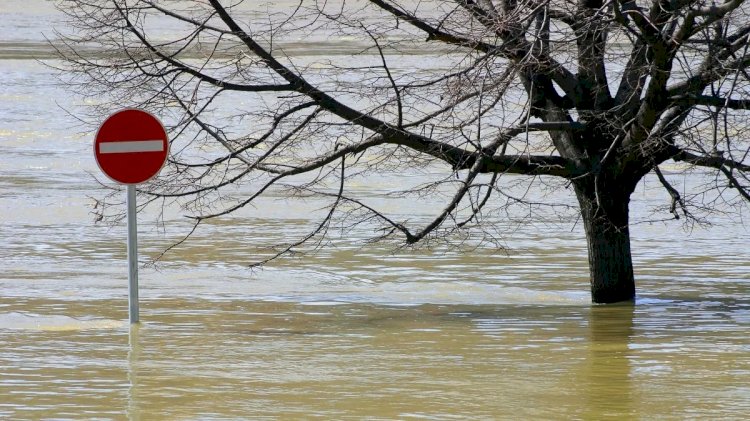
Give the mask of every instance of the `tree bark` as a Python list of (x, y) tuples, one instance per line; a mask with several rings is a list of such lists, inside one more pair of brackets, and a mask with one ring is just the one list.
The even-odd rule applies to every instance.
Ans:
[(632, 190), (615, 181), (605, 183), (599, 182), (598, 189), (594, 188), (594, 182), (589, 180), (585, 183), (576, 183), (576, 194), (580, 204), (588, 248), (592, 302), (597, 303), (613, 303), (633, 300), (635, 296), (635, 285), (631, 253), (628, 216), (630, 195)]

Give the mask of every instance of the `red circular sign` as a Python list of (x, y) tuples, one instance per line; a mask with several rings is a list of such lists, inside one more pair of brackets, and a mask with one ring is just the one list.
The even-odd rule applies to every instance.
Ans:
[(160, 121), (150, 113), (136, 109), (124, 109), (113, 114), (104, 121), (97, 132), (94, 144), (94, 151), (97, 163), (102, 171), (112, 180), (122, 184), (136, 184), (146, 182), (157, 174), (163, 166), (166, 160), (169, 146), (166, 131)]

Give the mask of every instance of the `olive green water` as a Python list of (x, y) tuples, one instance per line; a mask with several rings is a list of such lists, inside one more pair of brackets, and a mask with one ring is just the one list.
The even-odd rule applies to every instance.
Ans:
[[(687, 231), (678, 223), (649, 222), (653, 206), (669, 204), (655, 180), (647, 179), (633, 196), (633, 246), (639, 295), (634, 306), (592, 306), (588, 300), (585, 246), (580, 225), (540, 213), (533, 224), (519, 211), (516, 221), (499, 218), (496, 224), (510, 250), (446, 248), (395, 251), (387, 245), (361, 246), (358, 231), (318, 254), (279, 261), (258, 273), (246, 268), (262, 252), (261, 245), (301, 236), (316, 205), (266, 199), (258, 209), (203, 225), (189, 242), (167, 254), (158, 266), (141, 269), (141, 325), (128, 326), (124, 226), (94, 224), (93, 199), (104, 195), (95, 180), (96, 166), (91, 156), (91, 133), (81, 132), (56, 104), (70, 104), (70, 93), (55, 85), (51, 70), (15, 52), (30, 43), (53, 12), (45, 2), (31, 1), (24, 7), (1, 10), (17, 26), (14, 32), (4, 29), (0, 69), (0, 375), (0, 419), (708, 419), (745, 419), (750, 412), (750, 256), (742, 218), (715, 216), (715, 226)], [(141, 215), (141, 262), (147, 263), (190, 229), (177, 213), (167, 215), (164, 226), (154, 226), (154, 209)], [(401, 182), (395, 177), (372, 180), (359, 187), (360, 193), (375, 200)], [(428, 220), (437, 203), (394, 203), (390, 211)], [(699, 173), (683, 178), (668, 174), (678, 186), (701, 182)], [(570, 192), (562, 192), (558, 200), (570, 202)]]
[(143, 324), (127, 329), (119, 301), (94, 299), (82, 303), (21, 298), (3, 301), (4, 313), (0, 359), (2, 370), (0, 415), (7, 418), (208, 419), (597, 419), (742, 419), (750, 410), (747, 379), (750, 374), (747, 305), (723, 303), (668, 303), (618, 307), (527, 305), (451, 305), (429, 304), (410, 307), (369, 304), (308, 304), (236, 299), (232, 300), (164, 298), (144, 301)]

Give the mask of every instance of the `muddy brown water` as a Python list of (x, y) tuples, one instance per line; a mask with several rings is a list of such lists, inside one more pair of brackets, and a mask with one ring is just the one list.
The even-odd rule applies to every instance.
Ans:
[[(647, 178), (634, 195), (633, 245), (639, 294), (635, 306), (591, 306), (587, 289), (585, 243), (576, 221), (499, 224), (509, 250), (448, 248), (396, 250), (386, 245), (361, 246), (357, 233), (318, 254), (279, 261), (259, 273), (247, 270), (263, 243), (296, 236), (310, 223), (307, 205), (270, 199), (246, 214), (207, 224), (186, 244), (169, 253), (159, 265), (141, 270), (141, 325), (128, 326), (124, 226), (94, 224), (91, 198), (103, 195), (95, 182), (89, 134), (79, 132), (56, 104), (67, 104), (71, 94), (55, 84), (50, 70), (34, 60), (9, 53), (0, 62), (0, 356), (0, 418), (9, 419), (645, 419), (744, 419), (750, 412), (750, 255), (741, 218), (715, 217), (715, 226), (685, 231), (679, 223), (649, 222), (653, 206), (669, 204), (655, 181)], [(157, 227), (148, 211), (141, 226), (142, 264), (153, 258), (190, 228), (177, 214)], [(38, 40), (39, 27), (54, 14), (45, 2), (31, 1), (28, 8), (0, 9), (0, 15), (13, 15), (19, 39), (6, 35), (15, 46)], [(363, 183), (360, 193), (376, 198), (399, 181), (395, 178)], [(427, 219), (435, 208), (428, 201), (394, 209)], [(677, 182), (700, 183), (699, 174)]]

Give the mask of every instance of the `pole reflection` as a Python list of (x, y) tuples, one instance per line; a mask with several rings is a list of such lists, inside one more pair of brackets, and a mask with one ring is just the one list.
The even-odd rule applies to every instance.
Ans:
[(138, 375), (137, 375), (142, 348), (140, 340), (140, 323), (131, 323), (129, 329), (128, 371), (127, 376), (129, 385), (127, 395), (127, 418), (132, 421), (141, 419), (140, 405), (138, 393)]

